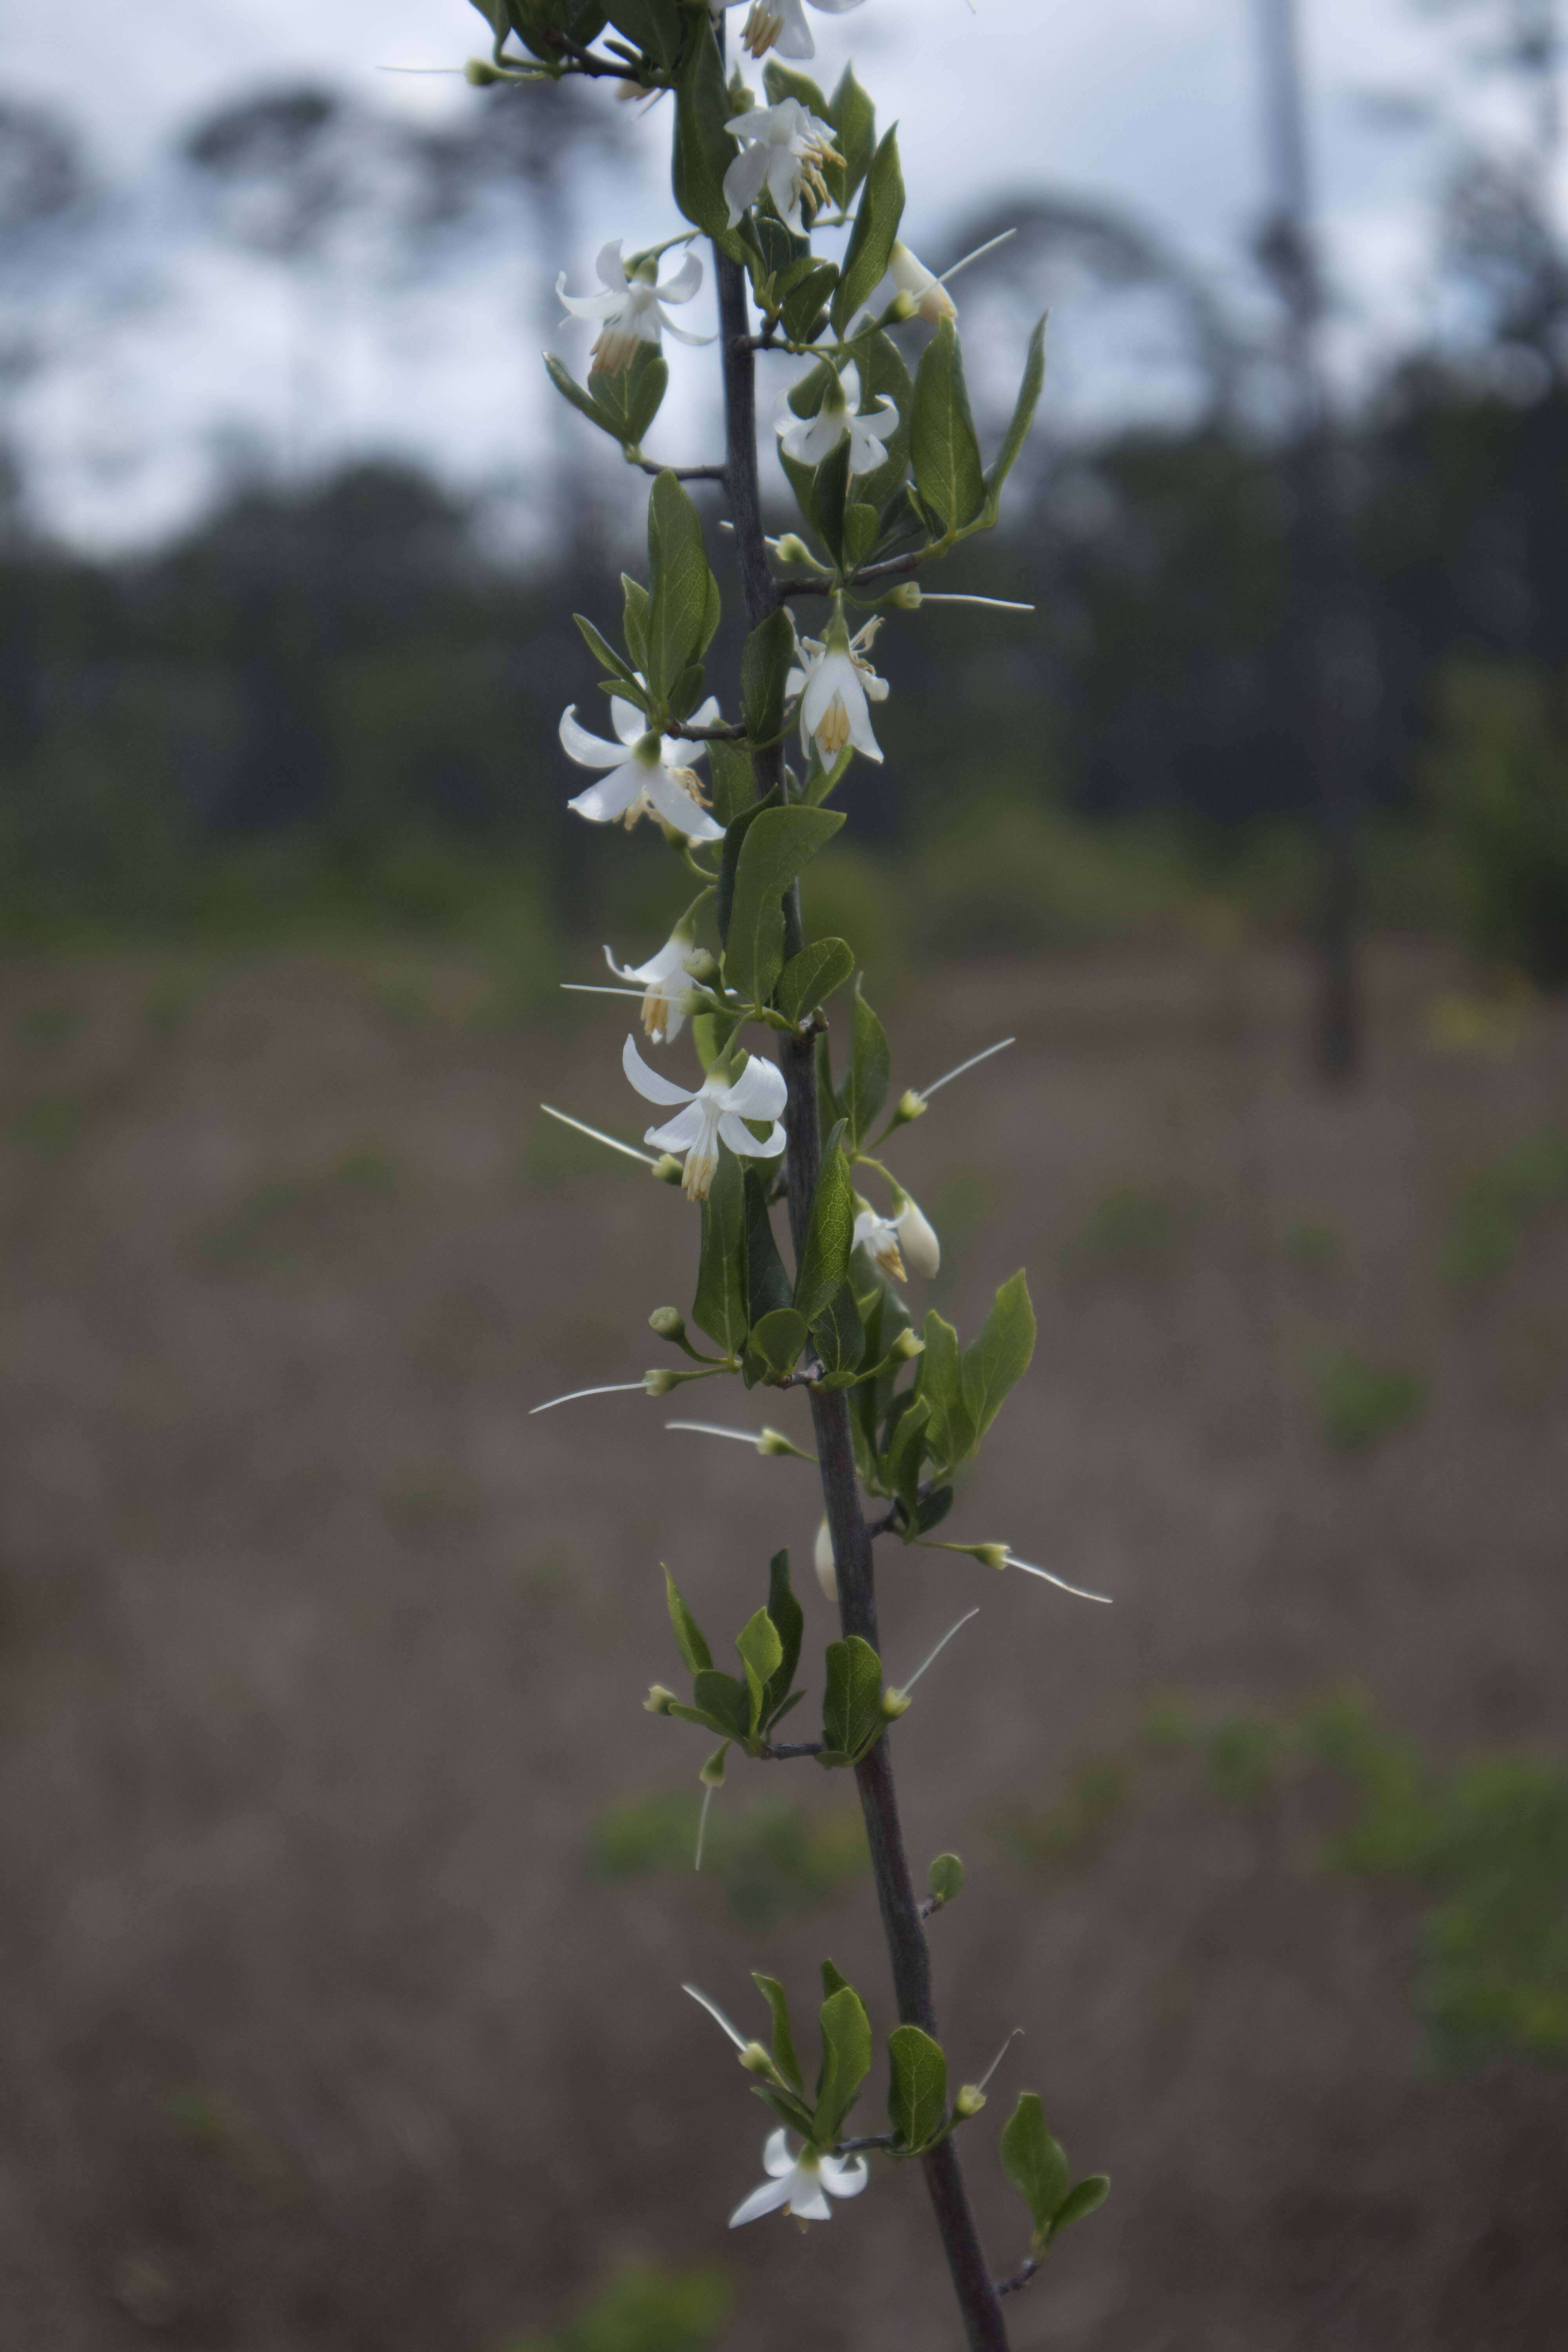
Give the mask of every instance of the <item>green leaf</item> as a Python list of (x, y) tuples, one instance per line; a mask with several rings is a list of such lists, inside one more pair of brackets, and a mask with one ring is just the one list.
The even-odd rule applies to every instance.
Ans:
[(847, 940), (829, 937), (811, 943), (785, 963), (774, 991), (775, 1004), (790, 1022), (799, 1024), (849, 978), (854, 969), (854, 954)]
[(934, 1903), (940, 1907), (945, 1906), (956, 1899), (965, 1882), (964, 1867), (960, 1858), (952, 1853), (943, 1853), (933, 1858), (928, 1872), (928, 1890)]
[(855, 1761), (874, 1741), (883, 1726), (880, 1706), (882, 1678), (879, 1654), (858, 1635), (829, 1644), (826, 1654), (826, 1679), (824, 1701), (824, 1742), (826, 1752)]
[(639, 50), (666, 69), (677, 63), (680, 53), (681, 16), (674, 0), (605, 0), (605, 16)]
[(711, 782), (711, 805), (716, 821), (728, 828), (737, 818), (756, 805), (754, 772), (750, 752), (739, 743), (717, 740), (708, 745), (709, 764)]
[(959, 340), (952, 320), (942, 320), (922, 356), (916, 379), (911, 422), (910, 446), (915, 482), (922, 499), (941, 518), (949, 532), (961, 529), (976, 516), (984, 501), (985, 488), (979, 446), (967, 392)]
[(744, 261), (747, 247), (729, 224), (729, 205), (722, 190), (723, 176), (737, 151), (735, 141), (724, 127), (732, 113), (716, 40), (705, 26), (696, 26), (679, 75), (677, 91), (672, 175), (675, 198), (683, 215), (704, 232), (732, 259)]
[(765, 811), (780, 806), (782, 793), (776, 783), (761, 801), (753, 796), (739, 807), (727, 824), (720, 854), (720, 871), (715, 901), (715, 918), (721, 942), (727, 942), (733, 904), (735, 883), (741, 853), (751, 826)]
[(841, 336), (851, 319), (865, 305), (886, 273), (901, 219), (905, 198), (896, 132), (892, 128), (876, 150), (868, 168), (842, 266), (841, 278), (833, 301), (832, 317), (835, 329)]
[(861, 982), (858, 980), (852, 1007), (850, 1064), (838, 1097), (848, 1124), (851, 1145), (858, 1148), (863, 1143), (887, 1097), (890, 1072), (890, 1057), (883, 1025), (863, 996)]
[(941, 2044), (917, 2026), (905, 2023), (895, 2030), (889, 2039), (890, 2078), (888, 2105), (889, 2120), (908, 2153), (926, 2147), (940, 2134), (946, 2120), (947, 2064)]
[(841, 1146), (842, 1129), (835, 1131), (824, 1154), (796, 1272), (794, 1304), (807, 1324), (814, 1323), (828, 1307), (836, 1294), (848, 1279), (855, 1218), (854, 1192), (849, 1165)]
[(770, 1164), (765, 1176), (754, 1161), (746, 1170), (746, 1205), (749, 1305), (754, 1328), (763, 1319), (792, 1305), (792, 1284), (777, 1251), (766, 1192), (773, 1172)]
[(882, 1461), (884, 1481), (903, 1506), (906, 1520), (912, 1526), (916, 1515), (918, 1490), (930, 1405), (924, 1397), (911, 1396), (900, 1416)]
[(588, 390), (609, 422), (609, 430), (626, 447), (637, 449), (657, 416), (668, 386), (668, 367), (656, 345), (639, 341), (627, 365), (612, 373), (591, 368), (588, 379)]
[(820, 1969), (824, 1998), (828, 1999), (837, 1992), (848, 1987), (848, 1982), (829, 1958), (820, 1962)]
[(701, 1243), (697, 1288), (692, 1311), (693, 1321), (730, 1357), (739, 1358), (745, 1344), (749, 1325), (748, 1265), (743, 1173), (740, 1160), (726, 1150), (721, 1151), (718, 1168), (701, 1213)]
[(706, 618), (710, 577), (701, 529), (694, 506), (672, 471), (666, 469), (656, 479), (650, 495), (647, 523), (650, 573), (650, 601), (647, 620), (647, 681), (653, 696), (664, 699), (696, 656)]
[(930, 1406), (926, 1444), (931, 1461), (950, 1470), (967, 1458), (974, 1443), (973, 1426), (963, 1391), (963, 1365), (956, 1329), (934, 1310), (928, 1310), (923, 1329), (924, 1346), (917, 1377), (917, 1390)]
[(856, 572), (868, 557), (878, 541), (880, 528), (876, 508), (857, 500), (846, 506), (840, 540), (840, 558), (845, 573)]
[(775, 58), (770, 58), (764, 68), (763, 79), (769, 104), (775, 105), (787, 99), (794, 98), (821, 121), (829, 121), (828, 100), (817, 84)]
[(1085, 2177), (1077, 2183), (1051, 2217), (1049, 2233), (1053, 2239), (1062, 2231), (1103, 2205), (1109, 2196), (1111, 2183), (1108, 2175), (1097, 2174)]
[(670, 1619), (679, 1648), (689, 1671), (694, 1675), (711, 1668), (712, 1662), (710, 1649), (689, 1608), (666, 1567), (667, 1599)]
[(765, 1003), (782, 970), (784, 927), (783, 898), (801, 870), (844, 824), (842, 813), (795, 806), (762, 811), (748, 829), (740, 846), (725, 941), (724, 971), (729, 985), (752, 1001)]
[(772, 744), (781, 737), (784, 725), (785, 682), (796, 651), (795, 631), (788, 610), (781, 605), (751, 633), (742, 650), (741, 674), (742, 716), (750, 740), (756, 745)]
[(804, 1628), (804, 1613), (791, 1586), (789, 1552), (783, 1549), (771, 1558), (768, 1613), (780, 1637), (782, 1659), (772, 1678), (766, 1698), (769, 1719), (774, 1718), (788, 1698), (800, 1652)]
[(748, 1736), (755, 1738), (763, 1719), (767, 1688), (783, 1657), (781, 1638), (765, 1608), (755, 1612), (735, 1640), (745, 1671), (749, 1699)]
[(985, 476), (983, 517), (987, 526), (994, 526), (998, 519), (1002, 488), (1027, 437), (1043, 385), (1045, 368), (1044, 348), (1047, 319), (1043, 315), (1031, 335), (1016, 404), (998, 455)]
[(1033, 2218), (1037, 2242), (1043, 2240), (1067, 2190), (1069, 2177), (1065, 2151), (1047, 2129), (1040, 2095), (1032, 2092), (1022, 2094), (1000, 2137), (1001, 2161), (1007, 2179), (1025, 2199)]
[(825, 1383), (833, 1386), (847, 1386), (864, 1357), (864, 1336), (851, 1286), (847, 1281), (835, 1292), (825, 1312), (814, 1320), (811, 1328), (813, 1342), (822, 1363)]
[(839, 273), (836, 264), (828, 261), (816, 261), (804, 272), (782, 300), (781, 316), (786, 334), (795, 341), (810, 342), (824, 326)]
[(574, 614), (574, 620), (595, 659), (616, 683), (616, 688), (640, 707), (644, 698), (643, 690), (631, 667), (615, 649), (590, 621), (583, 614)]
[(750, 1736), (751, 1706), (748, 1687), (738, 1679), (718, 1670), (705, 1670), (693, 1676), (693, 1706), (705, 1721), (727, 1738), (743, 1741)]
[(823, 2003), (820, 2013), (824, 2056), (823, 2076), (814, 2120), (813, 2137), (820, 2146), (834, 2143), (871, 2065), (872, 2049), (869, 2022), (864, 2005), (855, 1989), (846, 1983)]
[(813, 478), (812, 497), (818, 532), (835, 559), (842, 559), (849, 478), (850, 439), (847, 434), (816, 469)]
[(647, 589), (625, 572), (621, 575), (624, 593), (624, 635), (634, 671), (646, 671), (647, 654), (647, 618), (650, 602)]
[(788, 1307), (771, 1311), (752, 1325), (748, 1342), (773, 1373), (784, 1378), (793, 1370), (808, 1337), (805, 1321), (794, 1308)]
[(795, 2047), (786, 1995), (779, 1980), (762, 1972), (752, 1971), (753, 1980), (769, 2004), (773, 2021), (772, 2048), (774, 2063), (784, 2078), (798, 2091), (803, 2087), (803, 2079)]
[(965, 1351), (963, 1361), (963, 1398), (973, 1429), (970, 1451), (980, 1444), (1008, 1393), (1030, 1365), (1036, 1337), (1036, 1321), (1023, 1270), (999, 1286), (988, 1317), (974, 1342)]
[(829, 100), (827, 118), (836, 130), (835, 146), (843, 159), (843, 170), (830, 165), (825, 173), (832, 198), (840, 210), (847, 208), (866, 177), (875, 149), (875, 110), (872, 100), (857, 79), (852, 67), (847, 67)]

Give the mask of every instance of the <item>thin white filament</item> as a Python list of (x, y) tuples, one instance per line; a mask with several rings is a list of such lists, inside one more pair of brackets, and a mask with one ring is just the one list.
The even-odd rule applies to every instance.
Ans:
[(676, 1420), (665, 1423), (666, 1430), (702, 1433), (745, 1443), (759, 1448), (765, 1433), (742, 1431), (704, 1422)]
[(607, 984), (558, 983), (564, 992), (576, 992), (604, 993), (641, 998), (647, 992), (641, 987), (616, 986)]
[(915, 1090), (926, 1100), (941, 1088), (1016, 1042), (1014, 1036), (1002, 1040), (967, 1059), (926, 1087)]
[(938, 281), (945, 285), (961, 271), (1012, 238), (1017, 232), (1016, 227), (1010, 227), (962, 258), (945, 272)]
[(711, 2016), (731, 2041), (736, 2048), (743, 2052), (748, 2046), (747, 2042), (722, 2011), (710, 1998), (692, 1984), (687, 1983), (680, 1988)]
[(563, 1125), (604, 1144), (610, 1149), (652, 1167), (658, 1164), (654, 1156), (607, 1135), (547, 1104), (541, 1104), (540, 1108), (548, 1115)]
[(954, 1623), (942, 1638), (922, 1664), (902, 1686), (903, 1696), (908, 1694), (954, 1636), (980, 1611), (976, 1606)]
[(1047, 1570), (1023, 1561), (1009, 1552), (1006, 1556), (1006, 1565), (1042, 1579), (1068, 1594), (1107, 1605), (1112, 1605), (1112, 1597), (1076, 1586)]
[(921, 606), (933, 603), (955, 604), (1027, 613), (1032, 613), (1037, 608), (1032, 604), (999, 599), (974, 594), (939, 592), (921, 593)]
[(1009, 2050), (1013, 2040), (1022, 2035), (1024, 2029), (1016, 2027), (1009, 2033), (985, 2074), (974, 2087), (983, 2092), (994, 2074)]
[(695, 1873), (700, 1874), (701, 1869), (708, 1819), (714, 1794), (713, 1785), (708, 1785), (705, 1790), (699, 1822), (693, 1866)]
[(600, 1395), (635, 1391), (647, 1393), (646, 1381), (639, 1380), (635, 1382), (603, 1385), (567, 1393), (531, 1409), (530, 1417), (566, 1402)]

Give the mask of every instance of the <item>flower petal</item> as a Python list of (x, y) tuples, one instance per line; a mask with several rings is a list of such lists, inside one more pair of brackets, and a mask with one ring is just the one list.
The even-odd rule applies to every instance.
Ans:
[(744, 1068), (729, 1088), (722, 1107), (724, 1110), (745, 1118), (776, 1118), (783, 1113), (788, 1095), (784, 1076), (774, 1062), (750, 1055)]
[(696, 1103), (689, 1103), (664, 1126), (650, 1129), (645, 1132), (644, 1142), (676, 1155), (701, 1147), (708, 1129), (708, 1123), (703, 1109)]
[(821, 2158), (820, 2174), (824, 2189), (837, 2198), (849, 2198), (859, 2194), (867, 2185), (868, 2179), (868, 2167), (863, 2156), (839, 2158), (826, 2155)]
[[(716, 334), (701, 334), (690, 332), (676, 325), (674, 321), (665, 318), (663, 321), (664, 330), (679, 342), (692, 347), (702, 347), (712, 343), (718, 340)], [(649, 340), (658, 341), (658, 328), (656, 324), (649, 335)]]
[(831, 2210), (821, 2180), (816, 2175), (797, 2170), (795, 2177), (795, 2189), (789, 2201), (790, 2210), (799, 2220), (826, 2221), (831, 2219)]
[(795, 2158), (790, 2149), (788, 2131), (782, 2126), (768, 2137), (763, 2153), (763, 2170), (772, 2178), (782, 2178), (795, 2169)]
[(629, 750), (636, 745), (649, 730), (646, 714), (634, 704), (621, 697), (611, 697), (610, 707), (612, 723), (620, 742)]
[(627, 757), (627, 748), (623, 744), (610, 742), (589, 732), (577, 721), (575, 705), (567, 707), (560, 720), (559, 734), (563, 748), (575, 763), (585, 767), (605, 769), (620, 765)]
[(637, 798), (638, 785), (635, 772), (628, 765), (622, 765), (568, 801), (567, 807), (591, 822), (608, 823), (624, 817)]
[(742, 1120), (728, 1110), (719, 1115), (718, 1133), (721, 1140), (739, 1157), (773, 1158), (784, 1150), (786, 1139), (782, 1124), (775, 1122), (768, 1138), (760, 1142)]
[(628, 1033), (623, 1051), (623, 1070), (628, 1080), (646, 1099), (660, 1105), (689, 1105), (694, 1099), (692, 1090), (679, 1087), (645, 1063), (637, 1049), (633, 1037)]
[(660, 281), (658, 288), (658, 299), (663, 303), (681, 304), (692, 299), (702, 283), (703, 267), (700, 257), (689, 248), (679, 265), (667, 280)]
[(729, 2227), (734, 2229), (781, 2208), (788, 2202), (795, 2176), (793, 2168), (784, 2179), (767, 2180), (747, 2197), (730, 2217)]
[(723, 838), (723, 830), (662, 764), (638, 771), (647, 796), (660, 816), (676, 830), (695, 840), (718, 840)]
[(624, 292), (628, 282), (622, 257), (623, 241), (616, 238), (603, 246), (596, 256), (595, 269), (603, 285), (618, 292)]

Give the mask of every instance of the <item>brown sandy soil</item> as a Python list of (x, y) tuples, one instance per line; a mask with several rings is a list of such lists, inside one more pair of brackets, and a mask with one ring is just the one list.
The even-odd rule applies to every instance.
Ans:
[[(722, 2226), (757, 2172), (763, 2119), (681, 1979), (745, 2011), (754, 1966), (801, 1987), (829, 1951), (891, 2023), (865, 1885), (761, 1937), (731, 1923), (717, 1886), (679, 1876), (598, 1885), (584, 1867), (586, 1826), (612, 1800), (691, 1784), (702, 1738), (640, 1710), (649, 1678), (676, 1679), (658, 1563), (668, 1559), (717, 1639), (756, 1607), (775, 1541), (806, 1562), (816, 1518), (809, 1470), (661, 1429), (668, 1409), (630, 1395), (525, 1417), (555, 1391), (635, 1375), (659, 1353), (641, 1318), (689, 1295), (695, 1224), (679, 1196), (531, 1130), (541, 1097), (631, 1129), (613, 1020), (527, 1031), (487, 1022), (482, 974), (393, 953), (176, 969), (126, 961), (6, 969), (4, 1399), (0, 1579), (0, 2343), (19, 2352), (490, 2352), (572, 2309), (622, 2259), (729, 2266), (744, 2352), (956, 2344), (917, 2175), (887, 2172), (826, 2231)], [(1025, 2250), (990, 2126), (1031, 2083), (1080, 2167), (1110, 2169), (1116, 2194), (1015, 2308), (1016, 2342), (1074, 2352), (1547, 2352), (1568, 2312), (1568, 2105), (1563, 2078), (1504, 2067), (1461, 2084), (1425, 2078), (1408, 2002), (1413, 1904), (1397, 1887), (1323, 1877), (1289, 1806), (1226, 1813), (1173, 1764), (1068, 1868), (1026, 1864), (1002, 1834), (1007, 1814), (1058, 1802), (1078, 1759), (1126, 1739), (1161, 1693), (1289, 1706), (1351, 1675), (1435, 1752), (1563, 1743), (1568, 1545), (1568, 1221), (1541, 1229), (1506, 1276), (1462, 1297), (1439, 1275), (1441, 1240), (1464, 1172), (1568, 1112), (1568, 1016), (1538, 1012), (1511, 1053), (1437, 1051), (1427, 1013), (1454, 975), (1427, 953), (1387, 949), (1376, 961), (1375, 1054), (1363, 1087), (1330, 1100), (1301, 1076), (1299, 978), (1285, 959), (1215, 952), (965, 971), (891, 1009), (898, 1082), (925, 1080), (1006, 1026), (1019, 1045), (933, 1105), (900, 1168), (950, 1230), (939, 1298), (971, 1328), (996, 1279), (1029, 1264), (1041, 1346), (952, 1531), (994, 1537), (1116, 1597), (1105, 1611), (942, 1555), (895, 1552), (882, 1567), (888, 1664), (906, 1672), (972, 1597), (984, 1603), (895, 1737), (913, 1852), (963, 1851), (971, 1885), (932, 1930), (954, 2066), (973, 2074), (1015, 2023), (1028, 2028), (969, 2145), (977, 2200), (999, 2266)], [(1426, 1374), (1430, 1411), (1363, 1455), (1326, 1450), (1311, 1406), (1315, 1354), (1341, 1343)], [(1142, 1261), (1068, 1246), (1119, 1187), (1162, 1189), (1174, 1223)], [(809, 1766), (732, 1769), (728, 1805), (765, 1792), (840, 1808), (849, 1792)], [(1302, 1220), (1342, 1237), (1336, 1265), (1299, 1265), (1285, 1244)], [(754, 1426), (758, 1402), (709, 1385), (688, 1408)], [(808, 1654), (831, 1628), (807, 1573)]]

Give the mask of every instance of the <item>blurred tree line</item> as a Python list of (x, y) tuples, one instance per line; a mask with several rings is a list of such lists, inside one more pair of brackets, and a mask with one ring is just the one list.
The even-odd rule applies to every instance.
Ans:
[[(229, 922), (324, 898), (402, 919), (447, 923), (504, 864), (562, 923), (600, 921), (554, 740), (562, 705), (593, 694), (569, 615), (593, 604), (617, 526), (604, 477), (555, 463), (531, 555), (500, 551), (484, 505), (404, 463), (365, 461), (325, 474), (282, 457), (229, 480), (209, 513), (153, 552), (96, 562), (60, 545), (32, 520), (14, 432), (0, 501), (0, 924), (14, 940), (87, 928)], [(1310, 812), (1312, 772), (1289, 684), (1296, 474), (1283, 462), (1271, 348), (1183, 259), (1138, 222), (1032, 191), (953, 226), (954, 254), (1007, 225), (1018, 230), (964, 304), (1013, 337), (1025, 303), (1069, 294), (1078, 332), (1127, 316), (1163, 341), (1188, 393), (1170, 420), (1047, 437), (1006, 554), (1006, 593), (1038, 604), (1031, 623), (953, 607), (900, 620), (885, 636), (887, 767), (857, 791), (862, 836), (942, 879), (942, 943), (976, 945), (961, 881), (966, 842), (1007, 827), (1018, 902), (997, 918), (1028, 944), (1077, 892), (1087, 925), (1154, 864), (1204, 883), (1258, 869)], [(1332, 463), (1351, 572), (1342, 736), (1362, 805), (1397, 851), (1379, 866), (1382, 912), (1396, 920), (1463, 920), (1477, 944), (1546, 982), (1568, 981), (1568, 268), (1552, 215), (1556, 47), (1534, 32), (1488, 52), (1532, 100), (1517, 152), (1459, 153), (1446, 181), (1442, 269), (1465, 331), (1395, 357), (1336, 427)], [(296, 90), (240, 100), (193, 128), (179, 160), (216, 234), (271, 257), (300, 289), (297, 402), (310, 409), (311, 353), (336, 244), (357, 235), (356, 267), (417, 274), (481, 233), (566, 251), (565, 152), (599, 135), (594, 110), (530, 110), (504, 92), (445, 131), (372, 121), (327, 91)], [(28, 325), (94, 220), (93, 172), (62, 123), (14, 103), (0, 107), (0, 226), (5, 233), (0, 396), (49, 362)], [(1111, 887), (1082, 853), (1088, 827), (1138, 846)]]

